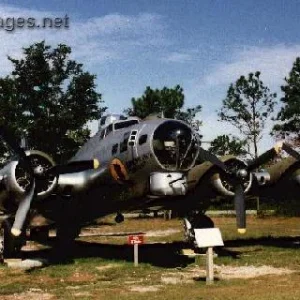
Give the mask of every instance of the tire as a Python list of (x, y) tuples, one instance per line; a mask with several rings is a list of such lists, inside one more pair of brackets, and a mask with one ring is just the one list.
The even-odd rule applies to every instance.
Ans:
[(20, 256), (20, 252), (22, 245), (22, 237), (17, 237), (19, 238), (14, 237), (11, 233), (12, 222), (8, 219), (7, 219), (2, 222), (1, 227), (1, 232), (2, 240), (3, 246), (2, 244), (3, 252), (3, 257), (6, 258), (16, 258)]

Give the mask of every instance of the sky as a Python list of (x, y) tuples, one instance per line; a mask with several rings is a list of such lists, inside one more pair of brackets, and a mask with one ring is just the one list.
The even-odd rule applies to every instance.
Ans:
[[(148, 85), (153, 88), (172, 87), (179, 84), (184, 88), (186, 108), (202, 104), (202, 111), (197, 117), (203, 121), (201, 132), (206, 140), (211, 140), (221, 134), (239, 134), (233, 127), (217, 120), (217, 110), (220, 109), (230, 83), (235, 82), (240, 76), (259, 70), (263, 81), (272, 91), (280, 94), (280, 87), (291, 69), (296, 57), (300, 55), (300, 32), (299, 27), (300, 1), (291, 1), (268, 0), (263, 1), (213, 0), (166, 0), (162, 1), (154, 0), (87, 0), (83, 1), (75, 0), (50, 0), (46, 1), (34, 0), (0, 0), (0, 23), (8, 18), (35, 18), (40, 21), (43, 17), (62, 18), (68, 17), (68, 28), (17, 28), (11, 32), (0, 26), (0, 76), (8, 75), (12, 68), (11, 64), (7, 59), (7, 55), (18, 59), (22, 54), (22, 48), (43, 40), (53, 46), (63, 43), (72, 47), (72, 57), (84, 65), (85, 70), (97, 75), (97, 90), (101, 93), (109, 112), (120, 113), (131, 104), (131, 98), (141, 96)], [(272, 146), (275, 141), (268, 135), (273, 122), (268, 122), (263, 138), (260, 143), (260, 152)], [(90, 125), (94, 134), (97, 126), (96, 122)]]

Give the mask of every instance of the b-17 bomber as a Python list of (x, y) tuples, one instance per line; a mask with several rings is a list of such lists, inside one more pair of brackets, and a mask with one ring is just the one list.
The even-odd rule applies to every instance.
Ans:
[[(233, 156), (217, 157), (201, 147), (200, 136), (189, 125), (179, 120), (151, 117), (141, 120), (136, 117), (124, 117), (120, 115), (108, 115), (101, 118), (98, 132), (85, 143), (65, 165), (57, 165), (49, 155), (37, 150), (25, 150), (19, 146), (6, 128), (1, 128), (0, 134), (3, 140), (14, 154), (9, 158), (3, 158), (3, 165), (0, 171), (0, 208), (1, 214), (0, 257), (14, 257), (20, 250), (20, 240), (26, 238), (26, 229), (30, 228), (34, 231), (33, 220), (39, 216), (44, 220), (42, 226), (53, 224), (57, 228), (56, 248), (55, 255), (62, 259), (71, 252), (66, 250), (72, 248), (72, 242), (80, 232), (80, 228), (98, 218), (115, 213), (117, 223), (122, 221), (124, 212), (137, 210), (166, 209), (174, 211), (185, 218), (187, 235), (193, 232), (193, 227), (213, 226), (203, 214), (203, 206), (217, 195), (232, 197), (235, 205), (238, 231), (243, 234), (246, 230), (246, 222), (245, 203), (246, 195), (260, 195), (280, 184), (292, 184), (299, 188), (299, 154), (286, 144), (281, 143), (247, 164)], [(262, 171), (256, 171), (264, 164), (276, 156), (282, 149), (292, 156)], [(284, 161), (289, 161), (283, 168)]]

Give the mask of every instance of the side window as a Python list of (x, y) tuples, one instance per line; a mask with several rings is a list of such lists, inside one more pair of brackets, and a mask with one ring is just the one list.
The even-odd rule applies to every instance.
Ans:
[(112, 148), (112, 155), (116, 154), (118, 151), (118, 144), (114, 144)]
[(113, 131), (113, 124), (111, 124), (107, 127), (106, 132), (106, 136), (111, 132)]
[(104, 125), (107, 118), (107, 116), (103, 117), (102, 116), (100, 123), (101, 127), (102, 126)]
[(145, 135), (141, 135), (139, 138), (139, 145), (141, 145), (145, 143), (146, 143), (147, 139), (147, 134), (143, 134)]
[(128, 146), (127, 145), (130, 133), (128, 132), (127, 131), (124, 135), (123, 140), (120, 144), (120, 153), (127, 151)]
[(105, 131), (106, 133), (106, 129), (103, 129), (100, 134), (100, 138), (99, 136), (100, 140), (104, 138), (106, 136)]

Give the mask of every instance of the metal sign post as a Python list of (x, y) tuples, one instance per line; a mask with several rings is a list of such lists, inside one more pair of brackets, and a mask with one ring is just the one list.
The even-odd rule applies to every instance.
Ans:
[(224, 245), (221, 234), (219, 228), (210, 228), (206, 229), (194, 229), (195, 233), (195, 237), (197, 245), (200, 248), (207, 248), (206, 257), (206, 284), (213, 284), (214, 280), (213, 259), (213, 247), (218, 246), (224, 246)]
[(138, 266), (139, 261), (138, 256), (138, 247), (139, 245), (144, 243), (144, 236), (142, 235), (129, 235), (128, 238), (128, 244), (133, 245), (134, 247), (134, 265), (135, 267)]

